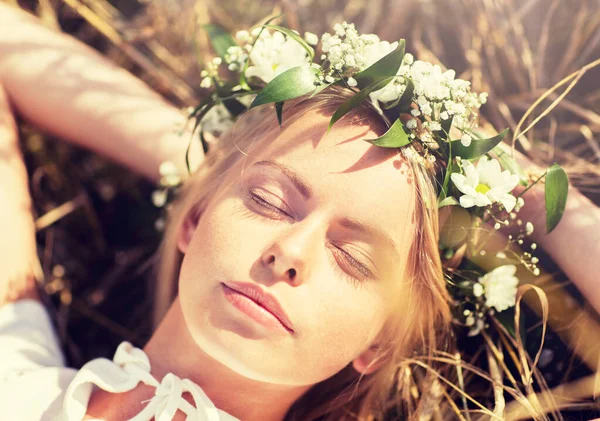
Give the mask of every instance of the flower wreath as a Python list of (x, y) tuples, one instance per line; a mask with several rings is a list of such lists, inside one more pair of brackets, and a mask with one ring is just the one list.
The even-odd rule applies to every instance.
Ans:
[[(390, 43), (373, 34), (359, 34), (354, 25), (346, 22), (334, 25), (334, 34), (324, 33), (321, 38), (320, 64), (315, 58), (315, 48), (319, 42), (317, 35), (308, 32), (302, 37), (294, 30), (271, 24), (272, 20), (250, 31), (239, 31), (235, 37), (216, 25), (205, 26), (217, 56), (205, 65), (200, 86), (211, 91), (205, 100), (188, 114), (199, 131), (204, 152), (208, 150), (207, 133), (217, 136), (230, 128), (239, 115), (256, 106), (273, 103), (281, 125), (283, 102), (308, 94), (315, 95), (330, 85), (344, 85), (355, 92), (331, 117), (329, 128), (364, 100), (370, 101), (390, 124), (386, 133), (379, 138), (365, 140), (378, 147), (402, 148), (411, 145), (419, 147), (403, 151), (424, 166), (441, 168), (438, 183), (438, 208), (453, 206), (469, 214), (470, 224), (492, 223), (496, 230), (509, 225), (517, 225), (519, 234), (510, 236), (506, 249), (495, 254), (504, 263), (487, 272), (465, 257), (465, 239), (460, 245), (439, 243), (456, 324), (468, 327), (470, 336), (478, 334), (486, 325), (486, 316), (514, 307), (519, 280), (515, 277), (518, 263), (537, 276), (540, 272), (534, 252), (537, 244), (529, 244), (530, 251), (517, 254), (509, 249), (512, 242), (523, 246), (524, 238), (533, 233), (533, 225), (518, 218), (517, 212), (524, 206), (523, 193), (516, 197), (511, 193), (519, 183), (525, 187), (525, 191), (545, 177), (546, 228), (548, 233), (554, 229), (560, 220), (566, 205), (568, 180), (565, 171), (555, 163), (541, 176), (534, 180), (521, 169), (513, 158), (498, 147), (508, 129), (491, 138), (483, 138), (477, 130), (478, 109), (487, 101), (487, 93), (476, 94), (470, 90), (470, 82), (456, 78), (454, 70), (442, 71), (441, 66), (414, 59), (413, 55), (405, 52), (405, 40)], [(176, 187), (181, 182), (172, 163), (164, 163), (161, 169), (163, 190), (155, 192), (154, 202), (159, 206), (164, 204), (170, 188)], [(225, 65), (234, 80), (222, 79)], [(485, 255), (484, 243), (476, 249), (478, 254)], [(189, 168), (189, 147), (185, 157)]]

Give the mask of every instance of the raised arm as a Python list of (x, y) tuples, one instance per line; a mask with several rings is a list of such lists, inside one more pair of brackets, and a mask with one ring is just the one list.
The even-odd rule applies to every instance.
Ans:
[[(600, 313), (600, 209), (578, 190), (570, 184), (565, 212), (559, 224), (550, 234), (546, 234), (545, 221), (546, 216), (544, 194), (544, 185), (537, 184), (526, 192), (523, 196), (526, 205), (519, 211), (519, 219), (532, 222), (534, 229), (531, 239), (547, 252), (582, 293), (599, 315)], [(522, 168), (534, 168), (540, 173), (541, 169), (523, 155), (517, 152), (515, 157)], [(519, 185), (514, 193), (518, 196), (525, 188)], [(506, 151), (510, 150), (507, 146)]]
[[(153, 180), (159, 178), (158, 167), (162, 161), (171, 160), (185, 174), (185, 152), (189, 139), (189, 135), (179, 136), (176, 131), (186, 119), (179, 110), (168, 103), (141, 81), (123, 69), (113, 64), (91, 48), (67, 35), (55, 32), (40, 25), (38, 19), (20, 10), (0, 3), (0, 80), (12, 105), (25, 118), (54, 135), (97, 152)], [(191, 154), (192, 165), (198, 165), (203, 159), (203, 153), (199, 142), (194, 142)]]
[[(90, 149), (126, 166), (154, 181), (159, 178), (158, 168), (161, 162), (170, 160), (186, 175), (185, 155), (190, 133), (180, 136), (176, 132), (185, 118), (179, 110), (166, 102), (145, 84), (124, 70), (114, 65), (94, 50), (66, 35), (52, 31), (40, 25), (38, 19), (15, 8), (0, 3), (0, 306), (24, 298), (38, 298), (35, 286), (35, 273), (39, 271), (35, 241), (35, 230), (28, 187), (27, 175), (19, 149), (13, 109), (41, 128), (66, 140)], [(190, 154), (192, 166), (200, 165), (204, 157), (201, 146), (195, 141)]]
[(27, 173), (18, 147), (16, 126), (5, 91), (0, 83), (0, 306), (6, 303), (27, 298), (38, 299), (35, 281), (36, 268), (38, 264), (35, 239), (35, 229), (31, 211), (31, 202), (28, 187)]

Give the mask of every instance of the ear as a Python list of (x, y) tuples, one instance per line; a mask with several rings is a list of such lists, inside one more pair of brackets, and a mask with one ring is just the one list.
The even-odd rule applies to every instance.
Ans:
[(177, 245), (179, 250), (184, 254), (186, 253), (194, 233), (196, 229), (202, 213), (198, 206), (193, 206), (187, 213), (181, 225), (177, 234)]
[(358, 372), (365, 375), (370, 374), (378, 370), (384, 363), (383, 352), (382, 353), (379, 346), (375, 343), (353, 360), (352, 363), (353, 368)]

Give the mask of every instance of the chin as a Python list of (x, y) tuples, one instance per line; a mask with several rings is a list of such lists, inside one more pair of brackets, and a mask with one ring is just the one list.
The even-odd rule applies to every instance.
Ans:
[(288, 383), (284, 380), (290, 376), (283, 367), (278, 364), (273, 351), (278, 349), (265, 341), (248, 339), (234, 332), (217, 328), (208, 327), (200, 330), (192, 335), (196, 345), (218, 363), (228, 368), (238, 374), (249, 379), (269, 383)]

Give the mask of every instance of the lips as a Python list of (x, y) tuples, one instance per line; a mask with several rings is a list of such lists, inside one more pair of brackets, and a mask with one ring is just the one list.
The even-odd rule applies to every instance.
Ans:
[(247, 297), (270, 313), (289, 331), (293, 332), (293, 328), (292, 323), (278, 300), (272, 295), (262, 289), (258, 284), (232, 281), (222, 283), (227, 287)]

